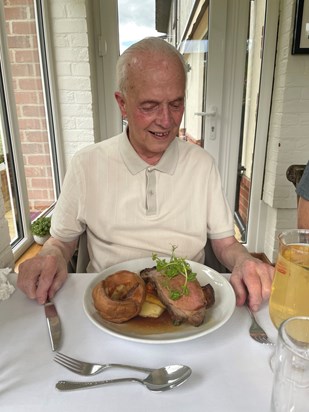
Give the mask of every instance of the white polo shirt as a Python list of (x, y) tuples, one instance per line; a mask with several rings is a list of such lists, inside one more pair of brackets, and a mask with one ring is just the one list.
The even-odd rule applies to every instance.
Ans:
[(213, 159), (204, 149), (176, 138), (170, 145), (156, 166), (149, 165), (140, 158), (132, 147), (125, 132), (119, 135), (83, 149), (74, 156), (66, 175), (60, 196), (52, 218), (51, 235), (57, 239), (66, 242), (76, 239), (83, 231), (87, 230), (88, 246), (90, 261), (87, 272), (98, 272), (110, 266), (120, 262), (143, 257), (150, 257), (153, 252), (169, 256), (171, 252), (171, 245), (177, 245), (176, 255), (195, 261), (204, 263), (204, 247), (208, 238), (216, 239), (234, 235), (233, 217), (221, 187), (221, 180)]

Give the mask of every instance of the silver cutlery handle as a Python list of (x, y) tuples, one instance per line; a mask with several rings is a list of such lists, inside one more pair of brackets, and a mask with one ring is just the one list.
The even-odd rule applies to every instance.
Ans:
[(256, 322), (256, 320), (255, 316), (253, 312), (250, 308), (248, 304), (245, 305), (245, 306), (247, 309), (252, 319), (252, 320)]
[(152, 371), (155, 369), (151, 368), (142, 367), (131, 365), (120, 364), (110, 363), (111, 364), (106, 364), (106, 367), (110, 367), (123, 368), (131, 370), (133, 370), (148, 373), (154, 372)]
[(60, 381), (56, 384), (56, 388), (61, 391), (67, 391), (81, 389), (85, 389), (92, 388), (105, 385), (106, 384), (114, 383), (127, 382), (140, 382), (140, 380), (135, 378), (117, 378), (119, 379), (114, 379), (98, 381), (83, 382), (73, 381), (68, 381), (64, 380)]

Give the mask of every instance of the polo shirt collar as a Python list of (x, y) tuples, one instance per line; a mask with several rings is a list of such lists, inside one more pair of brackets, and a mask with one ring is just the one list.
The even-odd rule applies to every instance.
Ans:
[(120, 139), (119, 146), (121, 155), (124, 162), (130, 172), (134, 175), (146, 169), (151, 168), (151, 170), (155, 170), (172, 175), (175, 171), (178, 162), (179, 152), (178, 146), (177, 137), (172, 141), (160, 160), (156, 165), (150, 165), (138, 156), (138, 155), (132, 146), (128, 138), (126, 130), (120, 135)]

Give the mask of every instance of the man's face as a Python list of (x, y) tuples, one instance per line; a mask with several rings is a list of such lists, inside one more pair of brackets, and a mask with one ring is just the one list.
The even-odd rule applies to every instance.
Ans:
[(119, 92), (115, 93), (115, 95), (123, 117), (127, 119), (129, 127), (129, 138), (132, 145), (139, 156), (149, 164), (156, 164), (178, 132), (184, 109), (185, 87), (185, 77), (181, 63), (176, 57), (168, 57), (157, 54), (148, 54), (132, 65), (129, 71), (126, 93), (124, 95)]

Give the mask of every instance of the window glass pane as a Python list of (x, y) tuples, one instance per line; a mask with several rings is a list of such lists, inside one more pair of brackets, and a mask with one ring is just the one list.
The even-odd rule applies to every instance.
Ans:
[(3, 102), (5, 102), (3, 84), (1, 80), (0, 85), (0, 96), (1, 94), (0, 105), (1, 112), (0, 121), (0, 184), (4, 202), (5, 217), (8, 222), (11, 241), (13, 243), (22, 237), (22, 228), (19, 209), (17, 199), (17, 188), (14, 168), (13, 163), (12, 150), (8, 148), (11, 142), (6, 138), (9, 134), (8, 119), (6, 108)]
[(156, 37), (163, 34), (155, 30), (155, 0), (133, 1), (128, 2), (127, 0), (118, 0), (119, 27), (119, 31), (120, 53), (121, 53), (132, 44), (146, 37), (154, 36)]
[(249, 215), (251, 182), (252, 174), (252, 164), (254, 156), (255, 137), (256, 133), (257, 111), (259, 99), (261, 70), (262, 64), (262, 53), (261, 44), (263, 45), (262, 36), (264, 31), (266, 7), (266, 0), (261, 0), (258, 2), (254, 1), (250, 1), (250, 14), (248, 31), (247, 50), (247, 61), (244, 86), (244, 95), (242, 113), (242, 119), (240, 141), (239, 151), (238, 172), (236, 191), (235, 207), (236, 235), (241, 242), (247, 242), (247, 231)]
[[(155, 28), (155, 0), (135, 1), (128, 2), (127, 0), (118, 0), (118, 14), (119, 36), (119, 49), (121, 54), (131, 45), (146, 37), (158, 37), (164, 34), (158, 32)], [(127, 127), (127, 121), (123, 118), (123, 128)]]
[[(23, 161), (23, 171), (26, 183), (28, 199), (19, 199), (26, 209), (25, 214), (31, 221), (41, 214), (47, 211), (56, 201), (58, 189), (55, 184), (55, 175), (57, 171), (55, 168), (53, 132), (50, 127), (51, 123), (48, 118), (51, 114), (45, 92), (44, 74), (40, 60), (39, 41), (39, 36), (37, 32), (35, 7), (34, 0), (26, 0), (22, 2), (18, 0), (11, 0), (4, 3), (5, 29), (9, 60), (9, 67), (7, 71), (11, 76), (14, 106), (8, 110), (15, 110), (18, 126), (18, 138), (20, 142)], [(14, 193), (11, 193), (10, 205), (12, 214), (14, 217)], [(40, 51), (43, 60), (45, 58), (44, 52)], [(10, 227), (17, 226), (16, 220)], [(12, 230), (11, 241), (15, 235)], [(11, 150), (8, 145), (7, 150)]]
[[(204, 136), (206, 133), (206, 119), (205, 115), (206, 109), (207, 77), (208, 47), (208, 34), (209, 24), (208, 20), (209, 14), (207, 5), (205, 9), (193, 8), (193, 1), (190, 0), (185, 3), (179, 1), (176, 9), (174, 10), (175, 16), (173, 17), (174, 21), (178, 23), (178, 33), (183, 33), (185, 30), (185, 26), (189, 20), (194, 21), (182, 42), (177, 37), (177, 42), (187, 64), (188, 71), (187, 78), (186, 103), (185, 112), (179, 134), (180, 138), (187, 141), (204, 147)], [(175, 23), (173, 26), (177, 27)]]

